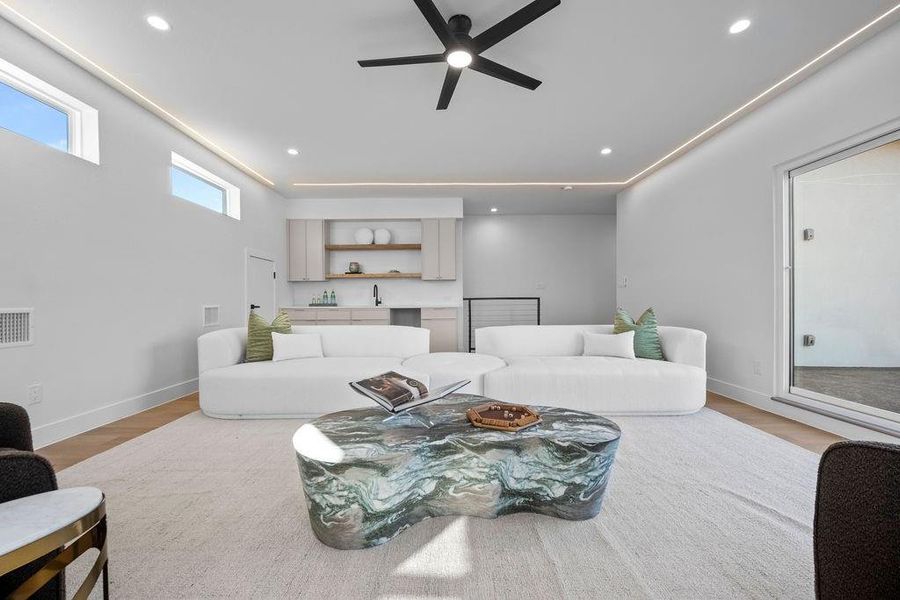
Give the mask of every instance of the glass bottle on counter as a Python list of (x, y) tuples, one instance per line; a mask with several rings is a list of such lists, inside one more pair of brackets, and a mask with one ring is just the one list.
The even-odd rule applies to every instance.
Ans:
[(330, 301), (331, 305), (336, 306), (337, 304), (336, 299), (336, 295), (334, 290), (332, 290), (330, 294)]

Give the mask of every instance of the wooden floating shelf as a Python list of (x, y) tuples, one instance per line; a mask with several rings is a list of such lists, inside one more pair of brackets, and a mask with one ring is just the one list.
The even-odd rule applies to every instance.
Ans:
[(359, 274), (328, 274), (324, 277), (329, 280), (332, 279), (421, 279), (421, 273), (361, 273)]
[(387, 250), (421, 250), (421, 244), (411, 244), (326, 244), (324, 249), (331, 251), (364, 251)]

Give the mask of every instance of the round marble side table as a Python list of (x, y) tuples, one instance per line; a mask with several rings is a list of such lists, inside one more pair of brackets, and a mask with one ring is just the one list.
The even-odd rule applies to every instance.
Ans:
[(103, 598), (108, 600), (108, 578), (105, 497), (99, 489), (88, 487), (76, 487), (48, 492), (25, 497), (0, 504), (0, 575), (4, 575), (30, 563), (56, 550), (60, 551), (10, 595), (11, 599), (28, 598), (91, 547), (98, 549), (99, 554), (87, 577), (73, 597), (76, 600), (86, 600), (101, 574), (103, 578)]
[(383, 544), (417, 522), (434, 516), (463, 515), (490, 518), (518, 512), (532, 512), (568, 520), (584, 520), (599, 514), (621, 433), (617, 424), (594, 414), (554, 407), (532, 407), (543, 417), (539, 425), (514, 433), (473, 427), (467, 420), (466, 409), (490, 401), (480, 396), (456, 394), (416, 410), (433, 423), (431, 428), (418, 427), (412, 420), (395, 419), (385, 423), (385, 411), (379, 408), (350, 410), (326, 415), (300, 427), (293, 438), (313, 533), (325, 544), (340, 549), (358, 549)]

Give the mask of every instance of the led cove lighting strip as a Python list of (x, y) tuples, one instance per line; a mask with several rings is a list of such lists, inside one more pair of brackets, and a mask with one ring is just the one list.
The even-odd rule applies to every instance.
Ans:
[(1, 6), (59, 45), (79, 58), (151, 107), (171, 120), (193, 137), (227, 160), (270, 186), (274, 186), (274, 182), (267, 178), (208, 138), (191, 126), (128, 84), (45, 29), (23, 14), (0, 0)]
[(575, 182), (571, 183), (563, 182), (367, 182), (331, 183), (294, 183), (293, 186), (302, 187), (422, 187), (517, 187), (580, 186), (584, 187), (593, 186), (613, 186), (624, 185), (628, 182)]

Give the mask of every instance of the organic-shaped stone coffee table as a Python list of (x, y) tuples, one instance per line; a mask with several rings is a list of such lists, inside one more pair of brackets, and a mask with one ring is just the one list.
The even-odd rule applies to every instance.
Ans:
[(433, 516), (462, 515), (490, 518), (517, 512), (532, 512), (572, 520), (590, 519), (599, 512), (620, 436), (618, 425), (597, 415), (560, 408), (534, 407), (544, 422), (516, 433), (475, 428), (466, 419), (466, 409), (489, 401), (483, 397), (457, 394), (419, 409), (435, 425), (429, 429), (403, 417), (383, 423), (386, 413), (378, 407), (331, 413), (301, 427), (293, 437), (313, 532), (323, 543), (339, 549), (357, 549), (383, 544), (417, 522)]

